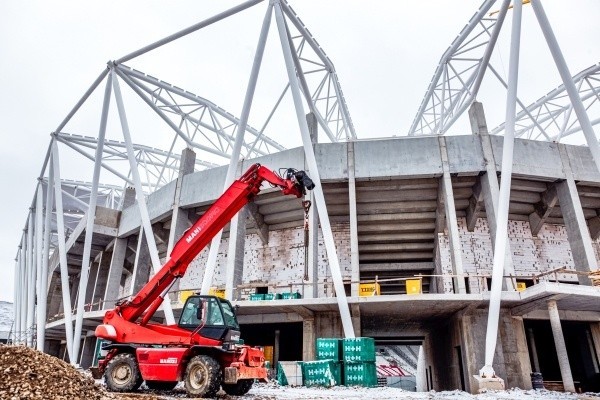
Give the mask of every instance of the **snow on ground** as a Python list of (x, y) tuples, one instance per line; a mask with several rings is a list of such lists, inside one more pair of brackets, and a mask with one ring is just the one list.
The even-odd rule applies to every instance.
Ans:
[(561, 399), (570, 400), (600, 400), (600, 394), (571, 394), (559, 392), (512, 389), (505, 391), (494, 391), (473, 395), (461, 391), (429, 392), (408, 392), (397, 388), (381, 387), (373, 388), (351, 387), (316, 388), (294, 387), (255, 384), (249, 393), (242, 398), (257, 400), (301, 399), (306, 400), (339, 400), (343, 399), (354, 400), (362, 399), (383, 400), (428, 400), (432, 399), (449, 400), (506, 400), (510, 399), (539, 400)]

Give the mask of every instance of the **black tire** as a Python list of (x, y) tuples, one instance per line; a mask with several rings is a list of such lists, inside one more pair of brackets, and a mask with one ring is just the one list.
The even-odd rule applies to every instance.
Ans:
[(115, 356), (109, 361), (104, 374), (106, 385), (109, 391), (116, 392), (128, 392), (137, 390), (139, 388), (143, 381), (138, 365), (137, 361), (134, 355), (129, 353), (122, 353)]
[(223, 389), (228, 395), (237, 396), (241, 396), (246, 394), (251, 388), (254, 382), (254, 379), (247, 379), (243, 380), (239, 380), (236, 384), (222, 384)]
[(165, 391), (169, 391), (173, 390), (178, 383), (177, 381), (150, 381), (146, 380), (146, 385), (150, 390)]
[(184, 383), (187, 394), (191, 397), (214, 397), (219, 390), (222, 378), (222, 372), (219, 363), (212, 357), (204, 355), (199, 355), (192, 358), (187, 365), (185, 374)]

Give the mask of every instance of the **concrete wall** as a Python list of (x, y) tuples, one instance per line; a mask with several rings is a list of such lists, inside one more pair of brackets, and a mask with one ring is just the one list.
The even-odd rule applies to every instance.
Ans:
[[(522, 221), (509, 221), (508, 233), (510, 242), (511, 254), (516, 275), (527, 277), (537, 275), (543, 272), (563, 267), (574, 270), (573, 256), (565, 227), (561, 225), (545, 224), (536, 237), (532, 236), (529, 223)], [(461, 244), (463, 266), (465, 273), (475, 275), (492, 275), (493, 256), (492, 245), (487, 220), (479, 217), (474, 232), (468, 232), (465, 218), (459, 218), (458, 221)], [(442, 273), (452, 274), (449, 240), (447, 234), (439, 234), (439, 262)], [(469, 278), (469, 285), (472, 293), (480, 293), (486, 290), (485, 282), (478, 278)], [(572, 274), (556, 274), (558, 280), (566, 282), (577, 282), (577, 276)], [(450, 278), (443, 278), (443, 292), (452, 293), (452, 282)], [(595, 241), (596, 257), (600, 254), (600, 248), (599, 241)], [(554, 279), (553, 275), (544, 277), (543, 280)]]
[[(268, 244), (263, 244), (258, 234), (250, 234), (246, 237), (244, 251), (244, 266), (243, 283), (251, 284), (255, 283), (261, 286), (268, 284), (282, 287), (269, 292), (290, 292), (289, 282), (302, 282), (304, 275), (305, 261), (304, 232), (303, 228), (291, 228), (278, 231), (270, 237)], [(332, 228), (344, 279), (350, 279), (351, 272), (350, 257), (350, 242), (349, 223), (332, 224)], [(204, 273), (204, 269), (208, 256), (208, 249), (204, 249), (194, 260), (180, 283), (180, 290), (200, 289)], [(219, 287), (225, 286), (226, 255), (228, 250), (229, 239), (225, 238), (221, 242), (213, 284)], [(328, 261), (322, 234), (319, 229), (318, 260), (319, 282), (331, 282), (328, 265)], [(319, 296), (329, 296), (332, 292), (331, 286), (320, 283), (319, 288)], [(302, 292), (302, 286), (294, 286), (293, 290)], [(242, 298), (248, 297), (246, 293)]]

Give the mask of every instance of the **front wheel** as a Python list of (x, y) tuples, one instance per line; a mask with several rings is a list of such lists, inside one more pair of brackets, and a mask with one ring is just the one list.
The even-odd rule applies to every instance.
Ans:
[(214, 397), (219, 390), (222, 377), (221, 369), (219, 363), (212, 357), (204, 355), (199, 355), (192, 358), (187, 365), (184, 381), (185, 388), (188, 395), (198, 397)]
[(143, 381), (138, 365), (137, 361), (134, 355), (129, 353), (122, 353), (115, 356), (109, 361), (104, 374), (106, 385), (109, 391), (118, 392), (125, 392), (134, 391), (139, 388)]
[(245, 380), (240, 380), (235, 384), (222, 384), (223, 389), (228, 395), (239, 396), (245, 395), (251, 388), (253, 384), (254, 380), (252, 379), (243, 379)]

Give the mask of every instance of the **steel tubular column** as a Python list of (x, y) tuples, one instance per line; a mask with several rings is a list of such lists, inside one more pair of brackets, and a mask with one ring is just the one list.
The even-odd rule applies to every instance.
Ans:
[[(44, 223), (43, 253), (42, 260), (41, 276), (42, 276), (40, 293), (41, 291), (42, 295), (38, 299), (38, 350), (43, 351), (45, 343), (45, 331), (47, 307), (47, 303), (48, 267), (50, 254), (51, 224), (54, 197), (52, 187), (53, 176), (52, 161), (50, 161), (48, 172), (48, 182), (46, 196), (46, 203)], [(42, 344), (40, 349), (40, 340)]]
[(36, 275), (34, 253), (34, 247), (33, 243), (34, 229), (33, 219), (34, 217), (33, 208), (30, 208), (28, 221), (27, 240), (27, 292), (28, 296), (27, 303), (27, 317), (26, 321), (27, 337), (27, 346), (32, 348), (33, 342), (33, 331), (35, 311), (35, 289)]
[(79, 285), (79, 289), (72, 354), (76, 357), (79, 353), (80, 347), (80, 340), (83, 322), (83, 318), (88, 280), (91, 260), (91, 249), (97, 201), (98, 188), (100, 172), (108, 114), (110, 105), (111, 87), (113, 76), (111, 72), (107, 78), (100, 123), (98, 139), (98, 143), (95, 154), (95, 159), (90, 197), (87, 213), (86, 227)]
[[(225, 191), (233, 181), (240, 155), (246, 129), (251, 106), (261, 65), (270, 25), (273, 6), (269, 3), (262, 25), (257, 48), (254, 59), (242, 110), (239, 123), (236, 132), (236, 137), (230, 160), (224, 185)], [(213, 279), (222, 233), (222, 229), (213, 239), (210, 246), (209, 253), (201, 288), (201, 294), (208, 294)], [(230, 256), (236, 256), (230, 252)]]
[[(71, 300), (69, 286), (69, 279), (67, 261), (63, 208), (61, 184), (60, 171), (60, 165), (58, 148), (58, 144), (55, 139), (52, 144), (52, 153), (51, 164), (53, 167), (54, 182), (53, 183), (54, 190), (57, 227), (59, 259), (61, 280), (61, 288), (63, 301), (64, 319), (67, 352), (71, 363), (76, 362), (72, 353), (73, 343), (73, 337), (72, 314)], [(50, 181), (49, 183), (49, 190), (51, 190)]]
[(316, 186), (313, 192), (319, 214), (331, 272), (345, 337), (350, 338), (355, 337), (354, 330), (342, 278), (341, 272), (330, 223), (316, 160), (305, 115), (298, 79), (294, 66), (294, 62), (288, 40), (284, 17), (278, 0), (274, 0), (274, 10), (289, 81), (303, 143), (306, 161)]
[(506, 105), (506, 131), (504, 136), (500, 190), (498, 203), (497, 230), (495, 240), (491, 290), (486, 335), (485, 364), (479, 373), (483, 377), (494, 376), (493, 363), (497, 339), (504, 265), (507, 241), (508, 216), (510, 199), (510, 192), (513, 158), (514, 137), (518, 80), (518, 70), (519, 62), (522, 4), (517, 0), (514, 4), (511, 38), (511, 45), (509, 71), (509, 84)]
[[(159, 271), (161, 266), (150, 220), (145, 196), (143, 190), (140, 177), (133, 150), (131, 137), (128, 124), (123, 101), (118, 80), (113, 74), (112, 80), (115, 97), (123, 135), (126, 145), (131, 172), (135, 187), (137, 200), (143, 227), (145, 233), (154, 271), (155, 273)], [(167, 325), (171, 325), (175, 324), (173, 313), (170, 302), (168, 300), (162, 304)]]
[(588, 115), (579, 95), (570, 72), (544, 10), (539, 0), (531, 0), (532, 7), (545, 38), (573, 107), (597, 167), (600, 171), (600, 147)]
[(27, 288), (26, 273), (26, 238), (24, 230), (23, 232), (21, 242), (20, 267), (20, 315), (19, 338), (19, 343), (22, 344), (23, 342), (23, 336), (26, 330)]
[[(35, 236), (36, 242), (35, 246), (36, 262), (36, 271), (37, 277), (36, 290), (38, 302), (36, 317), (36, 349), (43, 352), (44, 346), (44, 337), (40, 334), (44, 331), (42, 327), (45, 325), (45, 312), (42, 312), (40, 303), (40, 299), (46, 296), (43, 282), (45, 277), (42, 275), (43, 264), (43, 194), (42, 179), (38, 178), (38, 187), (36, 195), (36, 208), (35, 231)], [(43, 314), (44, 320), (40, 320)]]
[(13, 344), (16, 344), (16, 334), (19, 328), (19, 284), (19, 255), (20, 251), (18, 251), (15, 259), (14, 276), (13, 283), (14, 287), (13, 298), (13, 312), (14, 318), (11, 330), (12, 332), (12, 340)]

